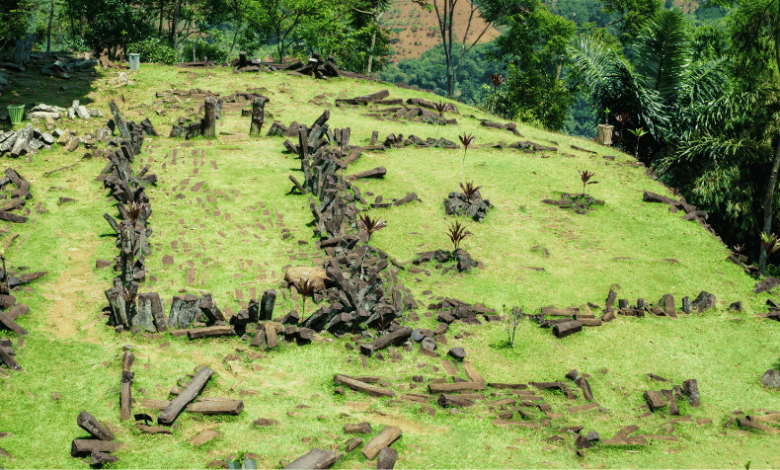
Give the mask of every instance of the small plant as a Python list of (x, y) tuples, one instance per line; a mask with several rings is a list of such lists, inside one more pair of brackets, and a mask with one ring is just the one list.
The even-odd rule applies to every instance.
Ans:
[(608, 118), (611, 111), (609, 108), (607, 108), (604, 110), (605, 118), (605, 125), (608, 125)]
[(299, 294), (302, 296), (302, 310), (301, 317), (305, 316), (306, 297), (312, 297), (315, 291), (315, 286), (313, 282), (311, 282), (309, 278), (294, 280), (294, 285)]
[[(513, 350), (515, 343), (516, 331), (525, 313), (519, 308), (513, 309), (505, 322), (506, 329), (505, 330), (508, 335), (508, 343)], [(506, 305), (504, 305), (502, 310), (506, 311)]]
[(439, 120), (440, 122), (442, 121), (444, 112), (448, 109), (449, 105), (448, 103), (442, 102), (437, 102), (439, 103), (434, 103), (434, 106), (437, 111), (439, 115)]
[(460, 141), (464, 147), (464, 156), (462, 162), (460, 183), (462, 188), (463, 176), (463, 168), (464, 168), (467, 151), (469, 147), (475, 140), (476, 136), (464, 132), (464, 134), (459, 136)]
[(616, 121), (621, 125), (621, 129), (620, 134), (619, 143), (622, 143), (624, 139), (625, 129), (626, 125), (631, 121), (630, 115), (626, 112), (621, 113), (613, 116)]
[(580, 174), (582, 185), (583, 183), (583, 191), (582, 193), (584, 197), (585, 193), (585, 189), (587, 185), (592, 184), (596, 184), (599, 182), (595, 181), (590, 181), (591, 178), (595, 176), (595, 173), (591, 172), (587, 170), (584, 171), (578, 170), (579, 175)]
[(368, 214), (364, 214), (360, 216), (360, 223), (366, 231), (368, 235), (368, 240), (372, 239), (371, 238), (372, 234), (386, 227), (386, 222), (380, 218), (376, 219), (372, 219)]
[(642, 128), (644, 127), (639, 127), (641, 128), (631, 129), (629, 130), (636, 138), (637, 139), (635, 156), (638, 158), (639, 144), (640, 138), (649, 133)]
[(497, 88), (504, 82), (505, 78), (502, 76), (498, 74), (491, 74), (490, 76), (492, 84), (493, 84), (494, 88), (494, 93), (497, 92)]
[(780, 249), (780, 241), (775, 234), (771, 234), (767, 235), (766, 233), (762, 232), (760, 235), (761, 242), (763, 247), (767, 254), (767, 257), (775, 252)]
[(448, 227), (448, 236), (453, 244), (454, 250), (457, 251), (461, 242), (469, 236), (473, 235), (470, 231), (466, 230), (466, 226), (462, 224), (458, 221), (456, 221)]
[(134, 226), (139, 218), (143, 208), (143, 203), (135, 201), (130, 202), (130, 209), (128, 212)]
[(473, 182), (466, 182), (465, 186), (461, 182), (460, 186), (466, 196), (468, 202), (471, 203), (474, 197), (478, 191), (482, 186), (475, 186)]

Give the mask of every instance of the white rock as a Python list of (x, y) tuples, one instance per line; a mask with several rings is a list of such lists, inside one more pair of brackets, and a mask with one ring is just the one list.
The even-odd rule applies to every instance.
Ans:
[(85, 120), (89, 120), (90, 116), (90, 114), (85, 106), (81, 105), (82, 106), (78, 106), (77, 110), (78, 116), (81, 119)]

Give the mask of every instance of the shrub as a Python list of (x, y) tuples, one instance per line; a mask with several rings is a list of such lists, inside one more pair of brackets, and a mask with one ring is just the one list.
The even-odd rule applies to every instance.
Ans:
[[(198, 40), (195, 44), (195, 52), (196, 60), (200, 60), (204, 57), (207, 57), (209, 61), (223, 62), (227, 60), (227, 51), (215, 44), (211, 44), (202, 40)], [(193, 41), (186, 44), (183, 54), (184, 61), (188, 61), (192, 60), (193, 46)]]
[(131, 44), (127, 47), (128, 53), (140, 53), (140, 58), (143, 63), (163, 63), (171, 66), (177, 62), (177, 58), (176, 51), (162, 39), (158, 38), (150, 38), (145, 40)]

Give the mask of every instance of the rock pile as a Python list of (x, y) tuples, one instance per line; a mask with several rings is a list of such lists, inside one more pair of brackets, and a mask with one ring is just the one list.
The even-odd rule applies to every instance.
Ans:
[(474, 267), (478, 267), (478, 262), (472, 258), (466, 250), (460, 248), (453, 251), (439, 250), (417, 253), (418, 257), (411, 262), (415, 265), (419, 265), (434, 260), (438, 262), (436, 268), (441, 269), (444, 263), (454, 262), (456, 264), (443, 268), (442, 276), (451, 270), (457, 269), (458, 272), (469, 271)]
[(478, 222), (483, 222), (486, 215), (492, 206), (488, 199), (483, 199), (478, 189), (470, 199), (463, 192), (450, 192), (447, 199), (444, 200), (444, 207), (446, 215), (464, 216), (469, 217)]
[(602, 200), (598, 200), (586, 194), (574, 194), (562, 193), (560, 200), (544, 199), (542, 202), (546, 204), (555, 205), (563, 209), (570, 209), (574, 212), (581, 215), (585, 215), (594, 210), (593, 205), (603, 205), (606, 203)]
[[(0, 220), (18, 223), (23, 223), (27, 221), (27, 217), (11, 213), (14, 211), (23, 209), (27, 201), (32, 198), (30, 191), (30, 183), (12, 168), (8, 167), (5, 172), (5, 176), (0, 181), (0, 190), (6, 189), (8, 185), (15, 187), (10, 193), (10, 202), (0, 207)], [(0, 195), (4, 199), (8, 198), (7, 194)]]

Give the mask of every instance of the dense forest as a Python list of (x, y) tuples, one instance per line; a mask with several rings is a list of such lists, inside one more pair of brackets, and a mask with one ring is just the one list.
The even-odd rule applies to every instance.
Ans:
[[(595, 137), (598, 124), (614, 125), (613, 145), (635, 156), (653, 169), (661, 181), (709, 214), (709, 221), (726, 242), (774, 273), (780, 271), (772, 258), (778, 229), (777, 175), (780, 164), (778, 69), (780, 62), (780, 0), (719, 0), (681, 5), (661, 0), (562, 0), (546, 3), (536, 0), (413, 0), (420, 8), (435, 12), (439, 24), (426, 29), (441, 40), (418, 59), (395, 60), (393, 46), (394, 31), (383, 24), (383, 14), (393, 5), (390, 0), (7, 0), (0, 7), (0, 50), (11, 51), (17, 39), (32, 34), (39, 50), (91, 51), (117, 56), (140, 51), (143, 61), (172, 64), (204, 57), (228, 64), (240, 50), (269, 63), (306, 59), (314, 53), (333, 58), (341, 68), (372, 75), (390, 82), (405, 82), (481, 108), (504, 118), (522, 120), (547, 129), (588, 137)], [(469, 9), (502, 34), (489, 43), (478, 43), (478, 32), (462, 38), (452, 34), (453, 22), (462, 21), (447, 14), (458, 1), (467, 3)]]

